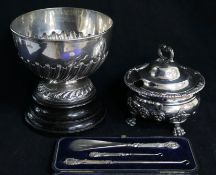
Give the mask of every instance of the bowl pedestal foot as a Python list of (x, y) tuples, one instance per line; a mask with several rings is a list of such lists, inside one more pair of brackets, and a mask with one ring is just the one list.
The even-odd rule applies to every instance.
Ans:
[(96, 98), (95, 93), (95, 89), (90, 79), (87, 78), (76, 81), (66, 82), (65, 84), (61, 83), (57, 84), (48, 82), (40, 82), (33, 96), (33, 102), (30, 106), (25, 116), (25, 120), (34, 128), (40, 130), (55, 133), (65, 133), (63, 134), (78, 132), (86, 130), (92, 128), (96, 125), (101, 122), (105, 115), (105, 111), (104, 107), (100, 101)]
[(43, 131), (54, 133), (61, 133), (65, 134), (69, 133), (80, 132), (89, 129), (93, 128), (96, 125), (102, 121), (105, 115), (105, 111), (103, 105), (96, 99), (94, 99), (94, 100), (87, 104), (86, 104), (79, 106), (66, 106), (59, 108), (51, 107), (43, 105), (40, 104), (34, 101), (27, 112), (25, 118), (26, 122), (32, 126), (34, 128)]

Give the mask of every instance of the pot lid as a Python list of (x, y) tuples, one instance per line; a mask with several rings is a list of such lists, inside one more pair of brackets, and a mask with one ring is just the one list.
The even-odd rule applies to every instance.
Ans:
[(174, 61), (174, 50), (170, 47), (165, 45), (161, 45), (158, 50), (159, 58), (154, 61), (150, 63), (135, 67), (129, 70), (126, 74), (124, 79), (127, 86), (132, 90), (142, 95), (146, 95), (148, 96), (173, 98), (185, 96), (192, 95), (200, 91), (204, 87), (205, 83), (204, 77), (198, 72), (186, 67), (180, 65)]

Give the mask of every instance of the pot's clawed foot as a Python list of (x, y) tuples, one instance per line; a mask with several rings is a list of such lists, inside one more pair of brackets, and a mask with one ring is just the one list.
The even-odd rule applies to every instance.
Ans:
[(130, 126), (135, 126), (136, 124), (136, 118), (134, 117), (130, 117), (126, 119), (126, 123)]
[(180, 126), (175, 126), (173, 132), (174, 136), (182, 136), (186, 134), (185, 130)]

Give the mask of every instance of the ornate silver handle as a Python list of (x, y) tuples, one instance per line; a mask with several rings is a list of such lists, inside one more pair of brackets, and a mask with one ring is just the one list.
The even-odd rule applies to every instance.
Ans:
[(120, 161), (104, 160), (93, 160), (83, 159), (83, 160), (72, 158), (67, 158), (64, 160), (64, 164), (73, 166), (75, 165), (79, 165), (83, 164), (88, 165), (97, 164), (101, 165), (102, 164), (180, 164), (189, 165), (190, 163), (190, 161), (189, 160), (175, 161)]
[(163, 156), (163, 153), (116, 153), (100, 152), (90, 152), (89, 155), (89, 157), (118, 157), (133, 156)]
[(176, 142), (170, 141), (169, 142), (159, 143), (136, 143), (128, 144), (126, 145), (130, 147), (143, 148), (164, 148), (173, 149), (177, 149), (181, 146)]

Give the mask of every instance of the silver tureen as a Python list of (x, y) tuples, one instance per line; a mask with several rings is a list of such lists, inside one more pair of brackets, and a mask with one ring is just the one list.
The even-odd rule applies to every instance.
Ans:
[(195, 114), (197, 108), (200, 102), (199, 92), (203, 89), (205, 85), (205, 81), (203, 76), (198, 72), (194, 70), (180, 65), (174, 61), (174, 52), (172, 48), (165, 45), (161, 45), (158, 50), (159, 58), (152, 62), (139, 66), (133, 68), (128, 71), (125, 75), (124, 80), (130, 91), (128, 96), (127, 101), (131, 115), (127, 120), (127, 123), (132, 126), (136, 124), (136, 117), (140, 116), (143, 118), (153, 118), (158, 121), (167, 120), (174, 124), (174, 128), (173, 133), (176, 136), (181, 136), (185, 134), (184, 129), (179, 125), (186, 121), (189, 116)]

